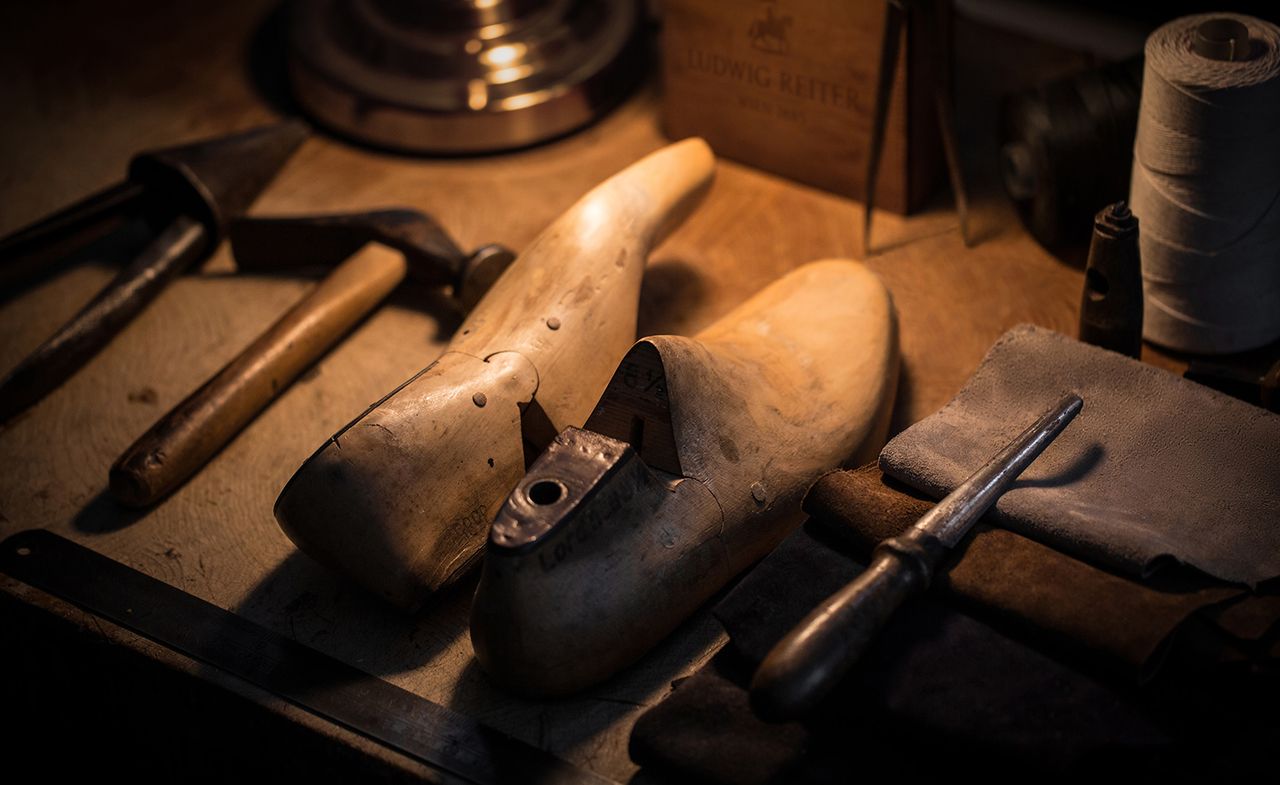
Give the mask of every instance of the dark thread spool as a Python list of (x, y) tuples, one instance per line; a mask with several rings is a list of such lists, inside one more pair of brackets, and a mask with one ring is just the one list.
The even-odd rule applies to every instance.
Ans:
[(1200, 56), (1219, 61), (1235, 61), (1247, 59), (1251, 54), (1251, 47), (1248, 27), (1238, 20), (1224, 17), (1207, 20), (1199, 25), (1192, 40), (1192, 50)]
[(1079, 337), (1081, 341), (1136, 358), (1140, 357), (1143, 325), (1143, 295), (1139, 246), (1138, 220), (1130, 211), (1123, 200), (1105, 208), (1096, 215), (1088, 257), (1079, 323)]
[(1006, 190), (1017, 205), (1024, 224), (1038, 242), (1061, 259), (1078, 265), (1088, 244), (1090, 222), (1098, 210), (1128, 196), (1140, 96), (1143, 62), (1140, 57), (1049, 82), (1006, 99), (1003, 112), (1002, 169)]
[(1129, 202), (1143, 224), (1141, 248), (1146, 298), (1144, 337), (1148, 342), (1180, 352), (1221, 356), (1256, 350), (1280, 339), (1280, 202), (1276, 198), (1280, 171), (1280, 26), (1247, 15), (1216, 12), (1180, 17), (1151, 32), (1145, 47), (1145, 70)]

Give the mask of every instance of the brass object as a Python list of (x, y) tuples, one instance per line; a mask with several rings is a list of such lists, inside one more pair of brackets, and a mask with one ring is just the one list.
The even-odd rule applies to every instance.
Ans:
[(404, 0), (298, 0), (289, 7), (289, 71), (294, 93), (305, 110), (323, 125), (366, 143), (404, 151), (426, 153), (472, 153), (522, 147), (566, 133), (595, 119), (618, 102), (640, 80), (644, 70), (643, 14), (639, 0), (439, 0), (427, 3)]

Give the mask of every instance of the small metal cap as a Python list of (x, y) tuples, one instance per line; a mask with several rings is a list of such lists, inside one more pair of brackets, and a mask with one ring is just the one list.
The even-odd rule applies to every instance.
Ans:
[(1138, 219), (1133, 214), (1125, 201), (1121, 200), (1105, 207), (1095, 215), (1095, 231), (1111, 237), (1124, 237), (1138, 230)]
[(1221, 61), (1238, 61), (1248, 59), (1251, 55), (1252, 46), (1247, 26), (1235, 18), (1219, 17), (1202, 22), (1196, 29), (1192, 37), (1192, 51), (1205, 58)]
[(463, 261), (461, 273), (461, 282), (456, 286), (455, 296), (465, 309), (471, 310), (495, 283), (517, 257), (513, 252), (501, 245), (490, 244), (478, 248)]

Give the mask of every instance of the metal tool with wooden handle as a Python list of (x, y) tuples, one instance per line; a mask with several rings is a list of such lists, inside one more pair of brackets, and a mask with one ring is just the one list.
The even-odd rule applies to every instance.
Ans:
[(157, 422), (116, 461), (109, 473), (109, 490), (119, 503), (134, 507), (145, 507), (164, 497), (204, 465), (304, 371), (410, 275), (430, 283), (450, 282), (455, 295), (474, 302), (512, 261), (514, 254), (496, 245), (485, 246), (466, 256), (430, 217), (413, 210), (381, 210), (367, 213), (241, 220), (231, 227), (233, 250), (241, 268), (281, 267), (303, 262), (325, 263), (352, 253), (309, 294), (219, 372)]
[(869, 460), (883, 445), (896, 387), (898, 360), (896, 325), (889, 293), (876, 275), (853, 261), (824, 261), (803, 266), (768, 287), (695, 337), (660, 336), (643, 339), (626, 355), (585, 427), (564, 430), (510, 495), (492, 527), (481, 579), (472, 608), (471, 633), (477, 657), (488, 674), (506, 688), (525, 694), (558, 695), (580, 690), (603, 680), (640, 657), (736, 575), (775, 546), (803, 517), (799, 500), (816, 477), (842, 463)]
[(299, 469), (277, 499), (275, 514), (286, 534), (304, 551), (398, 605), (413, 609), (435, 590), (451, 583), (476, 562), (494, 514), (526, 469), (526, 448), (535, 454), (565, 426), (582, 422), (635, 334), (640, 285), (648, 252), (696, 206), (711, 182), (714, 160), (703, 141), (691, 138), (657, 151), (596, 187), (536, 238), (461, 325), (443, 355), (335, 435)]
[(131, 262), (79, 312), (0, 381), (0, 424), (25, 410), (68, 379), (149, 304), (173, 278), (216, 249), (230, 221), (248, 207), (307, 136), (307, 128), (298, 122), (284, 122), (193, 144), (141, 154), (131, 161), (127, 183), (88, 199), (1, 242), (8, 255), (22, 255), (70, 234), (86, 241), (121, 215), (144, 212), (162, 229)]
[(954, 490), (903, 535), (882, 542), (875, 550), (872, 564), (854, 580), (820, 605), (774, 646), (755, 674), (751, 686), (751, 706), (764, 718), (780, 720), (799, 718), (813, 709), (857, 661), (902, 602), (928, 588), (934, 569), (947, 551), (956, 546), (974, 524), (1084, 407), (1079, 395), (1069, 394)]

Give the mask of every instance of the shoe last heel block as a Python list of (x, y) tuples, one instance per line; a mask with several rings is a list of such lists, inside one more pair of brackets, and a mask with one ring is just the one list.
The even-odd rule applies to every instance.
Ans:
[(889, 293), (875, 275), (854, 261), (824, 261), (808, 264), (777, 281), (694, 338), (656, 336), (637, 342), (619, 365), (585, 427), (564, 430), (511, 493), (492, 526), (471, 619), (471, 635), (478, 661), (493, 679), (512, 691), (535, 696), (563, 695), (597, 684), (638, 659), (731, 579), (778, 544), (801, 520), (800, 499), (816, 477), (842, 464), (872, 460), (885, 440), (899, 371), (896, 321)]

